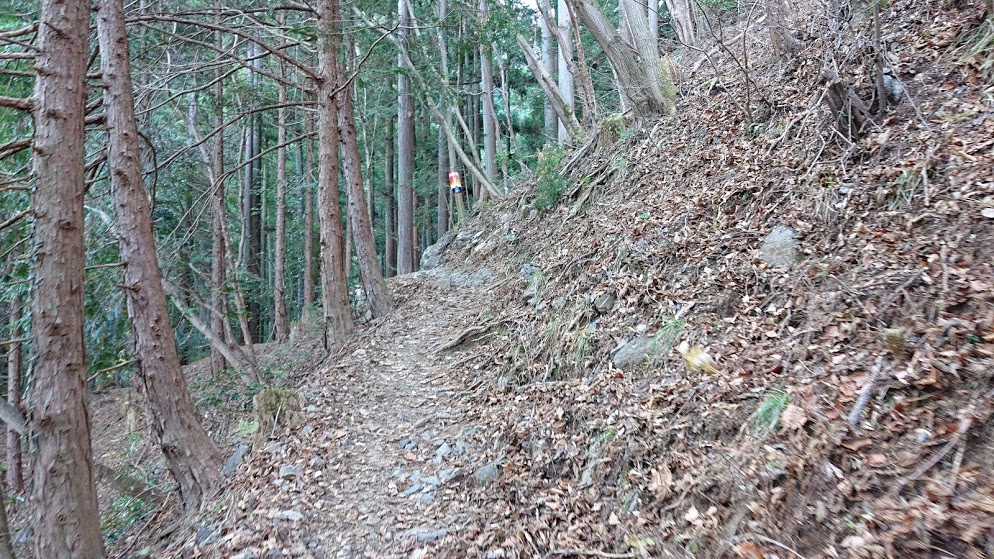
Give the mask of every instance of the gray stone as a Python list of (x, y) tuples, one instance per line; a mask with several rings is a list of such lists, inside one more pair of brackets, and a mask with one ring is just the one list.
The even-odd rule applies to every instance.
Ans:
[(477, 470), (474, 474), (474, 478), (479, 484), (484, 485), (495, 481), (499, 479), (501, 472), (496, 463), (490, 463)]
[(202, 526), (196, 531), (195, 541), (197, 545), (203, 545), (212, 542), (219, 534), (219, 530), (217, 526)]
[(326, 464), (325, 460), (318, 456), (313, 456), (310, 461), (310, 466), (316, 468), (322, 467)]
[(427, 485), (432, 487), (432, 488), (436, 487), (440, 485), (440, 479), (435, 476), (426, 476), (421, 479), (422, 482)]
[(241, 443), (227, 461), (222, 471), (222, 477), (226, 478), (233, 474), (237, 469), (249, 449), (249, 445), (245, 443)]
[(644, 336), (640, 336), (628, 342), (618, 349), (612, 358), (613, 364), (617, 367), (623, 369), (641, 363), (650, 357), (654, 344), (652, 339)]
[(799, 244), (796, 231), (790, 227), (782, 226), (777, 226), (765, 238), (759, 252), (760, 259), (770, 266), (779, 267), (788, 267), (799, 259), (798, 248)]
[(456, 468), (450, 468), (444, 469), (439, 472), (439, 479), (441, 483), (447, 483), (459, 477), (463, 474), (462, 468), (454, 467)]
[(891, 74), (885, 72), (883, 76), (883, 84), (889, 101), (893, 104), (899, 104), (902, 100), (905, 92), (905, 88), (902, 82), (897, 78)]
[(431, 504), (434, 500), (434, 493), (425, 493), (418, 496), (418, 501), (422, 504), (426, 505)]
[(451, 232), (444, 234), (440, 240), (426, 249), (422, 255), (420, 266), (422, 270), (432, 269), (441, 266), (445, 252), (455, 239)]
[(521, 277), (527, 282), (530, 282), (533, 276), (541, 271), (541, 269), (533, 264), (527, 263), (522, 266), (520, 270)]
[(417, 444), (415, 440), (410, 438), (403, 438), (399, 443), (400, 447), (405, 450), (412, 450), (416, 448)]
[(424, 487), (419, 483), (415, 483), (401, 493), (401, 497), (408, 497), (420, 491)]
[(616, 295), (612, 292), (606, 292), (596, 297), (593, 302), (594, 307), (597, 312), (602, 315), (608, 314), (614, 307), (616, 303)]
[(437, 449), (433, 461), (436, 464), (440, 464), (446, 457), (452, 453), (452, 448), (447, 442), (443, 442), (441, 446)]
[(279, 478), (282, 479), (293, 478), (298, 479), (302, 476), (303, 470), (302, 465), (295, 465), (285, 464), (280, 467), (279, 474)]
[(412, 538), (421, 543), (430, 542), (442, 538), (448, 534), (448, 529), (429, 530), (419, 527), (406, 530), (399, 535), (400, 539)]
[(303, 515), (299, 511), (293, 510), (283, 510), (275, 513), (273, 517), (275, 519), (285, 520), (293, 522), (299, 521), (303, 519)]

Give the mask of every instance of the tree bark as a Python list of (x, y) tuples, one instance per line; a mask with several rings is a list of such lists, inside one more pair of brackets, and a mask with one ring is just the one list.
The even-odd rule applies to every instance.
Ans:
[(765, 6), (767, 18), (767, 26), (770, 34), (771, 44), (777, 58), (784, 58), (793, 56), (799, 47), (798, 42), (790, 34), (787, 25), (786, 16), (787, 8), (784, 0), (765, 0)]
[(321, 254), (322, 292), (324, 319), (324, 347), (329, 351), (338, 346), (352, 333), (354, 326), (349, 307), (347, 280), (345, 273), (344, 248), (338, 193), (339, 158), (338, 107), (334, 92), (339, 83), (337, 57), (339, 36), (335, 34), (337, 25), (334, 19), (337, 12), (337, 0), (322, 0), (318, 5), (319, 40), (318, 45), (319, 69), (321, 80), (318, 90), (319, 178), (319, 213)]
[[(286, 160), (286, 108), (282, 106), (287, 102), (287, 90), (286, 85), (279, 85), (278, 100), (280, 106), (278, 110), (277, 151), (276, 201), (274, 266), (274, 313), (273, 340), (278, 343), (284, 343), (288, 341), (290, 328), (285, 297), (286, 233), (286, 197), (287, 183)], [(282, 62), (279, 67), (282, 76), (285, 72)]]
[[(546, 17), (540, 17), (541, 31), (542, 67), (545, 73), (550, 76), (556, 74), (556, 59), (550, 22)], [(547, 141), (551, 140), (553, 136), (558, 134), (557, 129), (556, 113), (551, 100), (546, 96), (544, 103), (544, 134)]]
[(315, 287), (313, 266), (314, 252), (313, 246), (314, 226), (314, 154), (313, 143), (309, 136), (313, 130), (313, 124), (309, 114), (304, 114), (304, 121), (306, 140), (305, 162), (306, 172), (306, 185), (304, 189), (304, 247), (303, 278), (302, 317), (306, 318), (314, 303)]
[(99, 513), (94, 481), (87, 399), (83, 324), (84, 242), (84, 146), (85, 78), (90, 9), (88, 0), (41, 0), (36, 44), (39, 51), (36, 56), (34, 158), (35, 185), (30, 195), (35, 214), (34, 234), (36, 243), (34, 298), (31, 313), (36, 354), (31, 395), (31, 429), (34, 447), (32, 510), (33, 547), (36, 558), (99, 559), (106, 557), (101, 538)]
[[(637, 118), (644, 118), (673, 112), (676, 91), (668, 71), (664, 68), (658, 55), (645, 57), (642, 53), (644, 46), (638, 46), (641, 60), (636, 59), (633, 53), (622, 40), (619, 33), (593, 0), (567, 0), (572, 3), (580, 18), (608, 57), (617, 80), (623, 107)], [(635, 0), (621, 0), (625, 12), (629, 11), (624, 5), (630, 4), (636, 7)]]
[(199, 421), (179, 361), (157, 260), (149, 199), (142, 182), (138, 132), (135, 120), (128, 46), (122, 0), (99, 0), (97, 24), (103, 74), (105, 78), (104, 105), (108, 128), (108, 145), (107, 156), (116, 221), (120, 235), (119, 246), (124, 268), (124, 282), (133, 330), (138, 371), (134, 380), (137, 390), (147, 395), (151, 409), (149, 417), (151, 429), (158, 440), (172, 474), (179, 486), (182, 505), (187, 510), (195, 510), (216, 479), (222, 462), (221, 452)]
[[(261, 205), (262, 159), (259, 155), (261, 151), (261, 120), (258, 112), (252, 112), (247, 118), (247, 127), (244, 139), (244, 162), (241, 198), (242, 228), (242, 241), (240, 247), (240, 262), (253, 282), (262, 282), (261, 267), (262, 237), (261, 216)], [(261, 335), (261, 318), (260, 305), (257, 297), (251, 295), (245, 304), (249, 331), (247, 345), (260, 341)], [(247, 47), (248, 71), (246, 80), (249, 91), (254, 91), (258, 84), (256, 68), (262, 63), (258, 57), (260, 47), (254, 42), (249, 42)], [(250, 104), (254, 109), (258, 103), (253, 95)]]
[[(231, 341), (226, 336), (227, 309), (225, 255), (225, 226), (226, 214), (224, 172), (224, 92), (222, 67), (218, 66), (215, 72), (215, 125), (217, 131), (211, 163), (212, 173), (210, 200), (211, 218), (211, 331), (224, 343)], [(225, 369), (227, 364), (221, 352), (212, 343), (211, 360), (212, 372), (216, 375)], [(215, 33), (215, 47), (220, 51), (223, 47), (223, 33), (218, 29)], [(220, 24), (221, 0), (215, 0), (215, 23)]]
[(669, 12), (672, 20), (672, 25), (679, 41), (685, 45), (692, 46), (696, 43), (692, 5), (689, 0), (665, 0)]
[[(479, 50), (481, 77), (482, 122), (484, 146), (484, 170), (489, 181), (494, 182), (497, 177), (496, 152), (498, 127), (494, 102), (494, 75), (492, 62), (490, 58), (490, 47), (486, 44), (481, 44)], [(488, 18), (488, 9), (487, 0), (479, 0), (479, 12), (481, 23), (485, 23)]]
[(15, 559), (13, 548), (11, 542), (11, 536), (6, 508), (7, 498), (7, 490), (0, 482), (0, 559)]
[(385, 162), (385, 187), (384, 194), (386, 202), (386, 213), (384, 220), (385, 241), (384, 246), (384, 265), (386, 278), (396, 276), (397, 264), (397, 252), (396, 248), (397, 240), (396, 230), (397, 218), (395, 156), (395, 117), (391, 116), (387, 121), (385, 137), (385, 152), (384, 156)]
[(566, 123), (567, 139), (583, 137), (583, 129), (571, 107), (567, 102), (559, 88), (550, 75), (546, 74), (543, 67), (539, 65), (536, 55), (531, 47), (520, 34), (515, 38), (525, 55), (527, 65), (539, 84), (557, 115), (560, 123)]
[(448, 152), (448, 144), (444, 132), (440, 130), (438, 134), (437, 151), (437, 160), (438, 184), (436, 196), (436, 234), (439, 239), (447, 233), (450, 219), (448, 195), (449, 191), (448, 178), (449, 165)]
[[(563, 41), (559, 43), (558, 60), (558, 85), (563, 97), (571, 112), (575, 111), (575, 99), (573, 74), (569, 70), (569, 65), (567, 60), (572, 61), (573, 53), (573, 46), (570, 20), (565, 0), (558, 0), (557, 14), (559, 33)], [(568, 123), (561, 120), (558, 129), (558, 138), (560, 145), (568, 142), (571, 136), (567, 127)]]
[[(408, 77), (401, 72), (398, 76), (398, 171), (397, 274), (401, 275), (414, 272), (414, 172), (414, 104)], [(399, 0), (398, 7), (401, 26), (398, 30), (398, 39), (402, 44), (407, 42), (407, 30), (411, 23), (407, 0)], [(405, 63), (402, 55), (398, 55), (398, 66), (403, 68)]]
[[(347, 185), (347, 205), (348, 219), (359, 267), (360, 278), (374, 319), (384, 316), (393, 309), (393, 299), (380, 271), (370, 216), (365, 201), (365, 192), (361, 168), (361, 161), (354, 119), (354, 109), (351, 87), (343, 87), (338, 94), (340, 109), (338, 116), (340, 136), (342, 145), (344, 174)], [(348, 73), (343, 68), (338, 72), (338, 76), (344, 76)]]
[[(21, 445), (21, 434), (14, 429), (8, 428), (6, 442), (6, 469), (6, 482), (11, 491), (15, 494), (24, 494), (23, 463)], [(22, 385), (21, 381), (22, 359), (22, 348), (20, 342), (14, 342), (7, 347), (7, 403), (14, 408), (19, 410), (21, 406)], [(12, 339), (17, 339), (22, 335), (19, 326), (21, 318), (21, 297), (15, 297), (11, 304), (9, 333)]]

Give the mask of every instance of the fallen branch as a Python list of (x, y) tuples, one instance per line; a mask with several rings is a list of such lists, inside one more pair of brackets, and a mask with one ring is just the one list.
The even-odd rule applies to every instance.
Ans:
[(579, 555), (584, 556), (593, 556), (614, 559), (619, 559), (636, 557), (635, 552), (619, 553), (612, 553), (595, 550), (575, 549), (560, 549), (548, 552), (544, 557), (547, 559), (556, 556)]

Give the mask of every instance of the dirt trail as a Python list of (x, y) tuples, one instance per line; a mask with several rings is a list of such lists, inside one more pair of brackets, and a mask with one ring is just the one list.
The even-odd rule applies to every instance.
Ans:
[[(240, 558), (282, 556), (325, 558), (392, 557), (421, 557), (420, 546), (458, 531), (476, 516), (459, 501), (460, 486), (498, 473), (494, 466), (487, 468), (473, 442), (481, 427), (466, 423), (465, 403), (447, 370), (461, 358), (458, 354), (440, 354), (437, 348), (473, 323), (480, 310), (474, 303), (481, 281), (441, 271), (397, 279), (398, 308), (381, 323), (367, 327), (323, 369), (297, 387), (304, 398), (305, 423), (285, 438), (275, 439), (253, 454), (250, 463), (240, 469), (231, 483), (244, 487), (245, 496), (232, 504), (227, 518), (219, 524), (201, 529), (193, 553)], [(237, 495), (243, 490), (232, 486), (226, 494)]]

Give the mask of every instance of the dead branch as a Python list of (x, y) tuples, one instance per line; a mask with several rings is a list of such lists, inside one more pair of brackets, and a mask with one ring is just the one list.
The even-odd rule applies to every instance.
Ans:
[(32, 111), (34, 104), (32, 98), (23, 98), (0, 96), (0, 106), (10, 108), (12, 108), (24, 111)]

